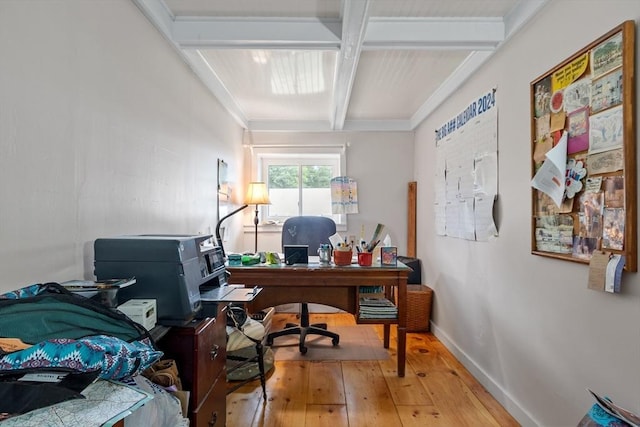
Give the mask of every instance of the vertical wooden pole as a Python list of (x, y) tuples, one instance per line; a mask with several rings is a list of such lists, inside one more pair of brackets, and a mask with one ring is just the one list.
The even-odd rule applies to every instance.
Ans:
[(407, 223), (408, 227), (407, 236), (407, 257), (416, 257), (416, 220), (417, 206), (416, 202), (417, 194), (417, 181), (413, 181), (408, 183), (408, 216)]

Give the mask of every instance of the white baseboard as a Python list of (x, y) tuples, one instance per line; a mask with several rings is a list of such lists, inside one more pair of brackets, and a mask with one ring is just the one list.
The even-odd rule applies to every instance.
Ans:
[(431, 320), (430, 327), (432, 332), (443, 344), (462, 364), (509, 413), (524, 427), (535, 427), (540, 425), (526, 410), (503, 389), (501, 385), (496, 382), (462, 350), (453, 340)]

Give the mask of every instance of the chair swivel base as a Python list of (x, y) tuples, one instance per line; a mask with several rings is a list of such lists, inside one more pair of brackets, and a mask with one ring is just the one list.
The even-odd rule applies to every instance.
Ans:
[(285, 324), (285, 329), (268, 334), (267, 337), (266, 344), (270, 347), (273, 343), (273, 339), (281, 336), (290, 335), (300, 335), (299, 348), (300, 353), (306, 354), (307, 350), (305, 343), (306, 336), (310, 334), (320, 335), (331, 338), (333, 346), (337, 346), (339, 343), (339, 335), (327, 330), (327, 324), (325, 323), (309, 324), (310, 319), (308, 303), (302, 302), (300, 309), (300, 325), (289, 323)]
[(335, 333), (328, 331), (326, 323), (313, 324), (307, 326), (288, 323), (285, 328), (285, 329), (268, 334), (266, 344), (270, 347), (273, 343), (274, 338), (287, 335), (300, 335), (299, 350), (301, 354), (306, 354), (307, 348), (305, 345), (305, 340), (307, 335), (312, 334), (319, 335), (331, 338), (333, 346), (337, 346), (339, 343), (339, 335)]

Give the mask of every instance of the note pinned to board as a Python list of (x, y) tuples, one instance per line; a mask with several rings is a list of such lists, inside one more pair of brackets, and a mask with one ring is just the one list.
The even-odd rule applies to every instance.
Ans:
[(590, 261), (589, 268), (588, 288), (593, 290), (604, 291), (605, 289), (606, 269), (611, 253), (597, 250), (594, 250)]
[(547, 194), (555, 203), (559, 208), (564, 200), (565, 188), (566, 163), (567, 151), (567, 133), (565, 132), (556, 146), (545, 154), (546, 159), (535, 175), (531, 182), (531, 186)]
[(614, 254), (616, 255), (612, 255), (607, 265), (607, 268), (605, 284), (605, 291), (619, 293), (620, 289), (622, 274), (623, 269), (625, 264), (625, 256), (618, 254)]
[(603, 291), (614, 293), (620, 292), (620, 288), (622, 273), (625, 263), (625, 256), (597, 250), (593, 252), (589, 267), (588, 289)]

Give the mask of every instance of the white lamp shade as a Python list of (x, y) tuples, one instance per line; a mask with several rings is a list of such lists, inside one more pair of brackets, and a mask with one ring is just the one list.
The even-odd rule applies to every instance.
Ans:
[(248, 204), (258, 205), (263, 204), (270, 204), (269, 196), (267, 188), (265, 182), (252, 182), (248, 184), (247, 192), (245, 198), (245, 203)]

